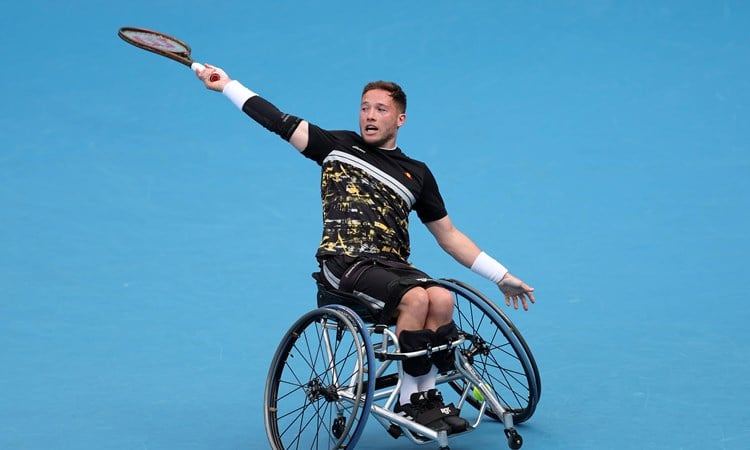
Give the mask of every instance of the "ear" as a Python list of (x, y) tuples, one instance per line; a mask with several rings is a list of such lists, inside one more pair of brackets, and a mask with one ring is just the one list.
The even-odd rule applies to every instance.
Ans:
[(400, 113), (397, 119), (397, 126), (400, 127), (405, 123), (406, 119), (406, 114), (404, 113)]

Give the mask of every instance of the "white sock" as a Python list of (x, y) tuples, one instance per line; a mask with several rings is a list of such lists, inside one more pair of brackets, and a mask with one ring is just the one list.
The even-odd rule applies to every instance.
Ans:
[(435, 389), (436, 385), (437, 371), (437, 367), (433, 365), (428, 373), (424, 375), (420, 376), (416, 378), (419, 392), (425, 392), (431, 389)]
[(410, 403), (411, 394), (419, 392), (425, 392), (436, 387), (437, 368), (433, 365), (428, 373), (424, 375), (416, 377), (405, 373), (402, 379), (399, 403), (402, 405)]
[(417, 378), (404, 372), (401, 381), (400, 395), (399, 404), (404, 405), (410, 403), (411, 394), (419, 392), (418, 376)]

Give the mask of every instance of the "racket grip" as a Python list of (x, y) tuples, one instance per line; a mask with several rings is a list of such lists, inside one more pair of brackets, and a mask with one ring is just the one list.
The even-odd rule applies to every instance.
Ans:
[[(191, 69), (196, 73), (205, 70), (205, 66), (199, 63), (195, 62), (194, 61), (191, 65)], [(210, 75), (209, 80), (211, 82), (215, 82), (220, 80), (221, 76), (217, 73), (216, 74), (215, 72)]]

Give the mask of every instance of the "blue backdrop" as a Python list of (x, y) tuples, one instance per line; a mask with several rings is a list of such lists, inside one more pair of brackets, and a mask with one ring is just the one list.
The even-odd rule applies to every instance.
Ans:
[[(360, 89), (370, 79), (392, 79), (403, 85), (409, 96), (408, 119), (398, 142), (409, 155), (431, 163), (455, 224), (535, 288), (538, 302), (529, 312), (509, 312), (531, 345), (540, 367), (544, 389), (536, 416), (521, 428), (527, 449), (744, 449), (750, 436), (750, 356), (747, 323), (750, 313), (743, 282), (750, 245), (749, 124), (750, 92), (750, 6), (747, 2), (574, 0), (568, 1), (261, 2), (131, 1), (109, 4), (90, 0), (32, 1), (6, 4), (0, 17), (0, 54), (5, 65), (0, 94), (0, 449), (250, 449), (267, 447), (262, 424), (262, 392), (271, 355), (287, 326), (314, 305), (313, 255), (320, 233), (317, 167), (236, 110), (223, 96), (205, 90), (187, 68), (123, 44), (115, 33), (123, 24), (157, 29), (188, 40), (197, 59), (220, 66), (279, 107), (328, 128), (356, 128)], [(457, 277), (492, 293), (492, 286), (445, 256), (415, 217), (413, 221), (414, 263), (434, 275)], [(505, 448), (498, 423), (451, 441), (452, 449)], [(405, 440), (394, 441), (373, 421), (359, 449), (411, 448)]]

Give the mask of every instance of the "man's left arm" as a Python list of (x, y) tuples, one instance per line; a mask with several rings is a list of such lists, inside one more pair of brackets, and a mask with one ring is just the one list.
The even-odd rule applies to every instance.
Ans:
[(514, 308), (518, 309), (520, 302), (524, 309), (528, 311), (528, 302), (535, 303), (533, 293), (534, 289), (510, 273), (504, 266), (481, 250), (471, 239), (455, 227), (448, 215), (442, 218), (425, 224), (428, 229), (433, 235), (442, 249), (463, 265), (495, 283), (504, 294), (506, 301), (506, 305), (510, 306), (512, 301)]

